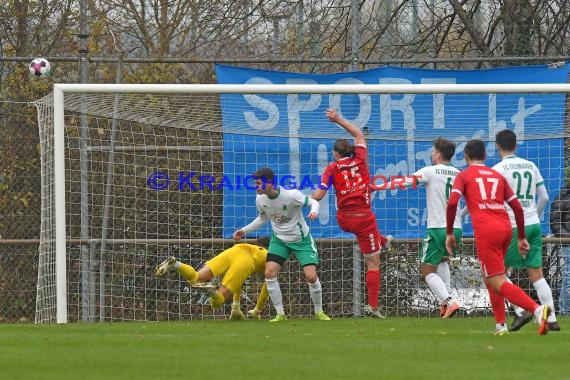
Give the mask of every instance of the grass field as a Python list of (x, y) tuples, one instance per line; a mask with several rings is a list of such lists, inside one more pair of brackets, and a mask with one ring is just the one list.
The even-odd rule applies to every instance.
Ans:
[(570, 318), (561, 318), (562, 331), (538, 337), (534, 324), (526, 326), (519, 332), (500, 337), (494, 336), (494, 321), (490, 318), (458, 318), (447, 320), (432, 318), (389, 318), (384, 320), (347, 318), (324, 322), (312, 320), (291, 320), (273, 325), (265, 321), (213, 321), (47, 325), (15, 324), (0, 324), (0, 379), (259, 379), (549, 379), (570, 379)]

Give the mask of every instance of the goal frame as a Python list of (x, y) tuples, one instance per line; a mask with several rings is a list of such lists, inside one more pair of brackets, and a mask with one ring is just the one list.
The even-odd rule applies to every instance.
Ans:
[(66, 213), (65, 182), (65, 121), (64, 114), (66, 93), (100, 93), (123, 94), (180, 94), (184, 93), (199, 94), (472, 94), (493, 93), (497, 94), (536, 93), (570, 93), (570, 83), (534, 83), (530, 84), (519, 83), (515, 84), (345, 84), (325, 85), (321, 84), (299, 85), (277, 84), (232, 84), (228, 85), (210, 84), (53, 84), (54, 134), (54, 171), (55, 247), (56, 323), (68, 323), (67, 300), (66, 255)]

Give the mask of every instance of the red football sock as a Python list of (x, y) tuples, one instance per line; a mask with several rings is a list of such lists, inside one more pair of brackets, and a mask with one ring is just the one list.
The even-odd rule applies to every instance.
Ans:
[(540, 306), (535, 302), (534, 302), (530, 296), (517, 286), (507, 281), (505, 281), (500, 289), (501, 294), (510, 302), (521, 307), (526, 310), (534, 313), (534, 311)]
[(497, 293), (488, 285), (486, 285), (489, 293), (491, 305), (494, 317), (497, 323), (506, 323), (506, 315), (504, 299), (503, 295)]
[(368, 270), (366, 273), (366, 282), (368, 297), (368, 304), (374, 309), (378, 309), (378, 301), (380, 286), (380, 270)]

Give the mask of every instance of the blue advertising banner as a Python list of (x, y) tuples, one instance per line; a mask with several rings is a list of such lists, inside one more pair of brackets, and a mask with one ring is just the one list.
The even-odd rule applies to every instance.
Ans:
[[(457, 143), (457, 152), (451, 164), (462, 170), (466, 165), (461, 152), (466, 141), (475, 137), (487, 141), (487, 165), (492, 166), (500, 160), (493, 143), (496, 132), (505, 128), (514, 129), (521, 143), (517, 154), (536, 163), (545, 179), (546, 186), (552, 200), (563, 184), (563, 142), (565, 94), (471, 94), (468, 102), (460, 95), (407, 94), (367, 95), (268, 95), (221, 95), (224, 148), (224, 176), (233, 184), (224, 185), (223, 208), (223, 237), (230, 237), (235, 230), (251, 222), (257, 215), (255, 208), (255, 191), (250, 188), (253, 183), (248, 176), (261, 167), (272, 167), (281, 184), (297, 188), (308, 195), (319, 184), (321, 171), (332, 159), (332, 148), (335, 138), (350, 138), (341, 128), (333, 128), (324, 115), (327, 108), (339, 109), (346, 119), (366, 130), (370, 171), (372, 176), (386, 177), (411, 174), (422, 167), (430, 165), (431, 141), (441, 135)], [(545, 65), (478, 70), (438, 70), (386, 67), (365, 71), (329, 74), (306, 74), (271, 71), (216, 65), (217, 82), (221, 84), (405, 84), (438, 83), (566, 83), (569, 65), (552, 69)], [(419, 188), (415, 192), (399, 190), (373, 192), (372, 203), (381, 232), (399, 238), (415, 238), (424, 236), (426, 225), (425, 189)], [(337, 237), (352, 236), (342, 232), (337, 224), (334, 191), (330, 191), (322, 201), (319, 219), (309, 223), (314, 237)], [(469, 236), (472, 230), (467, 216), (464, 226), (464, 235)], [(547, 209), (543, 223), (543, 233), (549, 233)], [(258, 235), (271, 233), (268, 224)], [(548, 136), (544, 135), (546, 117), (548, 121)]]

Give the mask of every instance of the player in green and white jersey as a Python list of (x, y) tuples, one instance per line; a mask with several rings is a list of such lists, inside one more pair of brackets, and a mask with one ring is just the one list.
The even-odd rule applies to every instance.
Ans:
[[(532, 162), (516, 156), (515, 152), (517, 144), (516, 135), (513, 131), (506, 129), (496, 133), (496, 146), (502, 160), (492, 168), (503, 175), (515, 193), (523, 208), (524, 213), (526, 237), (530, 245), (530, 249), (526, 256), (520, 256), (517, 245), (517, 230), (513, 212), (508, 206), (507, 211), (513, 227), (513, 237), (505, 258), (505, 266), (518, 269), (526, 268), (529, 278), (533, 284), (542, 305), (548, 305), (552, 311), (548, 318), (549, 330), (557, 331), (561, 329), (555, 317), (552, 290), (544, 278), (542, 268), (542, 233), (539, 216), (542, 215), (549, 200), (542, 175), (536, 165)], [(533, 318), (531, 313), (515, 307), (516, 314), (515, 319), (509, 329), (511, 331), (516, 331)]]
[(319, 203), (315, 200), (303, 194), (298, 189), (287, 189), (276, 185), (274, 172), (269, 168), (261, 168), (253, 174), (257, 192), (256, 203), (258, 214), (257, 218), (246, 226), (236, 231), (233, 236), (235, 240), (240, 240), (244, 235), (257, 229), (270, 220), (273, 232), (268, 250), (267, 260), (265, 266), (265, 279), (268, 293), (277, 314), (270, 322), (279, 322), (287, 319), (284, 310), (282, 295), (278, 281), (278, 275), (283, 265), (292, 253), (301, 264), (309, 289), (310, 296), (314, 306), (315, 318), (319, 320), (331, 320), (322, 310), (322, 289), (316, 270), (319, 260), (317, 249), (301, 210), (302, 207), (310, 207), (309, 217), (312, 221), (318, 217)]
[[(452, 298), (450, 294), (450, 271), (448, 261), (448, 254), (445, 246), (446, 234), (446, 215), (447, 201), (453, 186), (453, 182), (459, 171), (449, 163), (455, 153), (456, 146), (453, 142), (443, 138), (439, 138), (433, 141), (433, 148), (431, 157), (433, 165), (422, 168), (406, 179), (403, 185), (409, 187), (415, 184), (422, 184), (426, 186), (427, 217), (427, 231), (422, 243), (421, 262), (421, 273), (430, 289), (441, 301), (440, 317), (450, 319), (461, 306), (457, 300)], [(454, 223), (454, 234), (458, 242), (462, 238), (461, 217), (457, 212)], [(395, 183), (388, 183), (386, 190), (391, 189)]]

